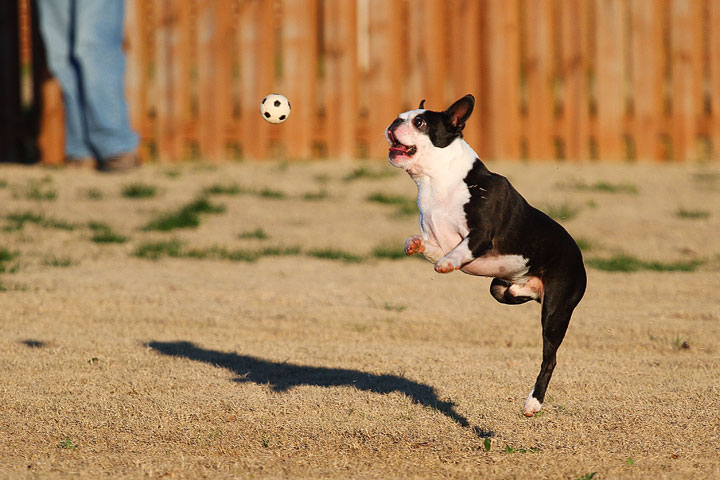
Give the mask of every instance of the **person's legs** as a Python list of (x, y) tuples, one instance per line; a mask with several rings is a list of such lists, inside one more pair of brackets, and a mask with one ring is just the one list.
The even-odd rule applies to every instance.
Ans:
[(77, 159), (91, 157), (93, 154), (86, 140), (86, 128), (83, 118), (83, 104), (76, 67), (73, 63), (72, 57), (73, 37), (73, 21), (72, 12), (74, 0), (37, 0), (40, 28), (46, 51), (48, 64), (51, 72), (59, 81), (63, 95), (65, 111), (65, 153), (67, 157)]
[(124, 87), (125, 59), (123, 48), (123, 26), (124, 0), (76, 0), (76, 33), (74, 54), (79, 67), (81, 83), (85, 101), (85, 116), (87, 123), (89, 142), (96, 151), (101, 162), (116, 155), (135, 151), (138, 144), (138, 136), (130, 127)]

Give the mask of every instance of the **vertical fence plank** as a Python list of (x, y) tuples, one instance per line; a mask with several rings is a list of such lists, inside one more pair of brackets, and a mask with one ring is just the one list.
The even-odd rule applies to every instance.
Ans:
[(328, 154), (331, 158), (352, 158), (357, 152), (356, 146), (359, 102), (358, 96), (357, 43), (357, 2), (353, 0), (338, 1), (325, 2), (324, 30), (325, 34), (325, 44), (323, 48), (325, 61), (325, 72), (324, 83), (326, 95), (326, 134)]
[(39, 131), (38, 146), (41, 152), (43, 163), (50, 164), (62, 164), (64, 157), (64, 148), (65, 144), (64, 131), (64, 108), (60, 86), (58, 81), (54, 79), (49, 79), (43, 83), (41, 88), (42, 98), (42, 106), (40, 127)]
[(453, 88), (452, 100), (456, 99), (466, 94), (473, 94), (476, 100), (474, 111), (463, 132), (465, 139), (476, 151), (480, 155), (485, 151), (484, 142), (483, 121), (486, 117), (484, 113), (483, 104), (485, 100), (481, 90), (481, 63), (484, 53), (482, 49), (484, 45), (481, 28), (481, 3), (476, 0), (454, 0), (449, 7), (452, 16), (448, 24), (450, 43), (449, 71), (452, 72)]
[(368, 86), (367, 91), (368, 101), (369, 156), (377, 158), (387, 157), (388, 146), (381, 138), (376, 139), (401, 111), (403, 107), (403, 91), (404, 73), (401, 60), (406, 53), (405, 48), (401, 41), (402, 37), (401, 29), (396, 27), (396, 19), (400, 17), (401, 10), (399, 1), (369, 0), (369, 18), (368, 22), (369, 52), (369, 62), (366, 82)]
[(204, 2), (199, 12), (198, 27), (198, 68), (199, 122), (198, 127), (200, 152), (204, 158), (214, 162), (226, 157), (227, 134), (231, 123), (231, 91), (230, 86), (231, 74), (232, 41), (229, 37), (230, 33), (229, 22), (231, 18), (231, 8), (229, 0), (216, 0), (209, 2)]
[(318, 74), (317, 24), (318, 4), (317, 0), (282, 0), (282, 44), (283, 56), (282, 65), (283, 73), (282, 86), (293, 107), (293, 113), (284, 126), (283, 130), (286, 149), (285, 153), (288, 158), (312, 158), (313, 129), (317, 120), (316, 89)]
[(565, 157), (571, 161), (581, 161), (589, 159), (589, 95), (587, 77), (587, 60), (588, 50), (586, 29), (587, 9), (587, 0), (566, 0), (559, 3), (560, 9), (562, 57), (562, 78), (564, 87), (563, 104), (563, 126), (562, 133), (565, 149)]
[(555, 157), (553, 145), (554, 99), (552, 90), (553, 74), (553, 48), (551, 34), (553, 30), (552, 19), (552, 0), (527, 0), (523, 9), (525, 37), (523, 70), (527, 80), (527, 119), (525, 135), (527, 139), (528, 155), (530, 159), (548, 160)]
[(184, 160), (185, 154), (185, 140), (184, 132), (189, 116), (189, 87), (190, 71), (188, 62), (190, 61), (189, 48), (189, 30), (190, 14), (187, 2), (180, 0), (165, 0), (158, 5), (158, 19), (159, 25), (156, 31), (155, 77), (159, 92), (157, 96), (157, 143), (160, 162)]
[(720, 0), (709, 0), (709, 31), (710, 87), (711, 109), (711, 128), (710, 132), (712, 147), (712, 159), (716, 161), (720, 161)]
[(488, 37), (489, 75), (488, 95), (490, 99), (488, 107), (491, 120), (489, 125), (491, 154), (493, 158), (511, 159), (520, 158), (519, 64), (519, 29), (518, 0), (509, 0), (501, 2), (489, 0), (484, 4), (489, 16), (487, 32)]
[(243, 1), (240, 6), (239, 47), (240, 91), (240, 104), (241, 112), (240, 131), (236, 133), (241, 139), (243, 156), (253, 159), (267, 158), (271, 130), (274, 126), (262, 120), (259, 111), (260, 100), (266, 95), (273, 92), (275, 72), (275, 43), (273, 11), (273, 2), (265, 0)]
[(653, 160), (661, 157), (661, 151), (659, 147), (660, 133), (660, 121), (663, 115), (662, 88), (662, 80), (664, 75), (662, 54), (663, 50), (663, 42), (662, 16), (660, 10), (662, 6), (654, 0), (635, 0), (630, 3), (631, 9), (631, 43), (632, 55), (631, 74), (633, 86), (633, 98), (634, 116), (633, 131), (636, 149), (636, 156), (638, 160)]
[(422, 54), (420, 67), (422, 91), (420, 96), (427, 99), (429, 107), (438, 110), (444, 109), (449, 105), (445, 90), (445, 81), (447, 77), (446, 44), (445, 25), (445, 16), (446, 8), (444, 0), (424, 0), (420, 6), (423, 13), (421, 31), (421, 50)]
[(155, 103), (156, 123), (156, 132), (158, 159), (162, 162), (171, 161), (174, 131), (173, 127), (172, 90), (173, 83), (172, 72), (172, 35), (174, 29), (172, 11), (172, 0), (163, 0), (155, 4), (156, 12), (156, 27), (154, 31), (155, 43), (154, 70), (154, 82), (156, 90), (152, 97)]
[(125, 24), (125, 37), (124, 41), (127, 61), (126, 76), (126, 94), (131, 126), (140, 136), (141, 143), (139, 149), (139, 153), (143, 161), (148, 156), (144, 146), (146, 140), (152, 136), (147, 123), (146, 102), (147, 80), (147, 43), (144, 39), (146, 17), (143, 13), (143, 3), (139, 0), (129, 0), (126, 5)]
[(626, 80), (625, 57), (625, 16), (624, 3), (620, 0), (597, 0), (595, 11), (597, 16), (596, 45), (596, 87), (597, 127), (596, 131), (599, 157), (612, 161), (623, 160), (626, 156), (623, 140), (623, 130), (625, 110), (625, 102), (624, 89)]
[(673, 155), (676, 160), (684, 161), (698, 158), (697, 128), (699, 112), (701, 112), (702, 84), (702, 51), (701, 34), (702, 30), (700, 1), (688, 0), (671, 0), (671, 29), (672, 93), (672, 129)]

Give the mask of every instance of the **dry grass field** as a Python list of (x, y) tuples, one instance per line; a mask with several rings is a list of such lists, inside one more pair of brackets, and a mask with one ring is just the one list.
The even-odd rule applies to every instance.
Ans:
[(507, 176), (530, 202), (557, 217), (581, 243), (588, 266), (589, 287), (571, 323), (542, 413), (526, 419), (520, 409), (539, 370), (541, 345), (538, 304), (511, 306), (497, 304), (488, 293), (490, 280), (461, 274), (438, 275), (426, 261), (400, 255), (405, 238), (418, 232), (411, 179), (383, 163), (317, 163), (147, 166), (137, 172), (113, 176), (38, 167), (0, 166), (0, 435), (0, 478), (521, 478), (574, 479), (719, 478), (720, 472), (720, 169), (718, 165), (587, 165), (491, 163), (490, 168)]

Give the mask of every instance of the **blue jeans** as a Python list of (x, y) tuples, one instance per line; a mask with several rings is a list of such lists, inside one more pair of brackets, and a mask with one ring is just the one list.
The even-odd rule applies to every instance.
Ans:
[(116, 154), (135, 151), (138, 144), (138, 136), (130, 127), (124, 88), (125, 58), (122, 45), (123, 33), (124, 0), (38, 0), (40, 27), (46, 49), (49, 68), (61, 85), (65, 108), (66, 156), (78, 158), (95, 156), (100, 161)]

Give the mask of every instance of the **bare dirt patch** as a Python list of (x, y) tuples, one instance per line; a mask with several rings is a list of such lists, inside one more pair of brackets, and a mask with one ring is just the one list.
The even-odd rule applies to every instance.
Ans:
[[(38, 168), (0, 167), (0, 363), (4, 375), (0, 387), (0, 476), (13, 478), (590, 478), (708, 478), (720, 476), (717, 452), (720, 436), (720, 173), (716, 165), (583, 165), (492, 163), (490, 168), (507, 176), (532, 204), (566, 218), (561, 221), (583, 245), (585, 258), (636, 265), (628, 271), (605, 271), (602, 262), (589, 269), (589, 288), (571, 323), (541, 416), (525, 419), (520, 408), (539, 370), (541, 347), (538, 305), (500, 306), (488, 295), (489, 280), (460, 274), (438, 275), (426, 261), (394, 257), (407, 236), (417, 233), (417, 219), (403, 201), (416, 193), (411, 179), (381, 163), (321, 163), (152, 166), (121, 176)], [(154, 219), (181, 210), (201, 198), (218, 208), (195, 209), (197, 226), (158, 231), (144, 228)], [(152, 195), (126, 196), (122, 192), (132, 185), (155, 187)], [(672, 264), (691, 265), (683, 271), (662, 271)]]

